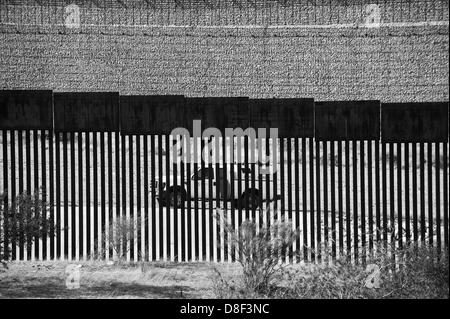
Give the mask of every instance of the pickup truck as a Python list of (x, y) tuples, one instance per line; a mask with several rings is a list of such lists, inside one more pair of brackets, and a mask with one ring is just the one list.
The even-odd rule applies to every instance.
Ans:
[[(164, 206), (175, 206), (180, 207), (187, 198), (194, 199), (194, 190), (197, 185), (198, 200), (203, 199), (217, 199), (217, 195), (222, 200), (225, 194), (228, 201), (235, 201), (239, 206), (251, 209), (259, 208), (263, 201), (273, 201), (281, 197), (281, 195), (274, 195), (272, 181), (275, 175), (259, 173), (258, 165), (253, 166), (255, 170), (254, 174), (255, 178), (254, 187), (252, 187), (252, 168), (243, 166), (234, 165), (233, 176), (234, 185), (232, 194), (230, 165), (226, 170), (226, 181), (223, 180), (224, 172), (225, 171), (223, 167), (216, 168), (213, 164), (212, 166), (200, 168), (190, 176), (189, 180), (184, 179), (184, 184), (180, 186), (180, 178), (175, 184), (173, 176), (169, 176), (169, 183), (167, 183), (167, 177), (163, 176), (162, 180), (155, 181), (153, 189), (160, 204)], [(269, 194), (267, 194), (267, 179), (269, 179)], [(204, 183), (204, 192), (202, 195), (202, 183)], [(246, 174), (248, 179), (247, 186), (245, 182)], [(224, 190), (224, 183), (227, 187), (226, 193)], [(262, 189), (258, 188), (262, 183)], [(190, 183), (190, 188), (188, 187), (188, 183)], [(240, 168), (241, 174), (238, 173)], [(212, 187), (209, 186), (212, 182)], [(189, 188), (190, 194), (188, 192)]]

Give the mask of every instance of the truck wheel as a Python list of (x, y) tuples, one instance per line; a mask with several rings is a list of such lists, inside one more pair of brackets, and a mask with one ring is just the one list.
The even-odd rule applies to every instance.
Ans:
[(261, 197), (258, 191), (254, 190), (252, 190), (244, 193), (241, 197), (241, 207), (243, 207), (250, 210), (253, 210), (259, 207), (261, 202)]
[(173, 207), (177, 206), (178, 208), (182, 206), (182, 204), (185, 200), (186, 196), (186, 192), (182, 189), (178, 189), (175, 193), (175, 189), (171, 189), (168, 193), (168, 198), (167, 202), (168, 206)]

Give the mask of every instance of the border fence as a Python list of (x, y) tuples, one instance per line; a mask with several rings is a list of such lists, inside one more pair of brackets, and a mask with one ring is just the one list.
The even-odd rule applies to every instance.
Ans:
[[(227, 243), (226, 222), (236, 230), (244, 220), (251, 219), (260, 225), (289, 220), (301, 232), (299, 237), (279, 259), (286, 262), (321, 261), (323, 248), (327, 248), (333, 258), (346, 253), (361, 262), (379, 245), (403, 247), (413, 241), (448, 250), (448, 175), (449, 103), (381, 103), (377, 101), (317, 101), (306, 99), (191, 98), (181, 96), (122, 96), (117, 93), (54, 93), (50, 91), (0, 90), (0, 192), (6, 195), (4, 205), (11, 205), (16, 195), (41, 190), (42, 199), (49, 202), (55, 221), (62, 226), (54, 236), (45, 236), (28, 246), (23, 242), (12, 242), (12, 260), (68, 260), (109, 259), (117, 257), (110, 240), (111, 226), (123, 217), (134, 221), (133, 235), (122, 242), (127, 260), (199, 261), (232, 262), (237, 255)], [(215, 128), (222, 133), (227, 128), (279, 128), (276, 139), (267, 134), (259, 147), (264, 155), (277, 159), (266, 174), (259, 174), (260, 162), (251, 160), (257, 151), (248, 137), (232, 138), (224, 134), (215, 148), (210, 136), (196, 135), (193, 120), (201, 120), (202, 128)], [(175, 159), (172, 150), (179, 137), (170, 135), (175, 127), (185, 128), (193, 135), (182, 143), (195, 145), (180, 161)], [(179, 198), (183, 199), (164, 206), (158, 199)], [(202, 160), (201, 152), (206, 149), (215, 160)], [(257, 195), (258, 207), (248, 205)]]

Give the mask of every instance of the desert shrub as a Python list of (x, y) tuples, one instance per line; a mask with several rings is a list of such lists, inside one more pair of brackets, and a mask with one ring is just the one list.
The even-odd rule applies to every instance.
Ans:
[(138, 228), (138, 223), (139, 217), (130, 216), (122, 215), (123, 216), (118, 216), (114, 222), (110, 222), (109, 227), (107, 232), (103, 234), (103, 240), (105, 243), (105, 247), (108, 247), (113, 250), (119, 262), (120, 261), (125, 261), (127, 255), (131, 248), (130, 242), (134, 239), (135, 233)]
[(43, 200), (42, 191), (38, 191), (33, 194), (20, 194), (8, 205), (5, 194), (0, 195), (0, 262), (5, 266), (10, 259), (12, 250), (16, 247), (12, 247), (11, 243), (22, 243), (29, 247), (35, 240), (46, 236), (50, 237), (55, 235), (55, 229), (59, 227), (55, 222), (53, 214), (50, 213), (51, 207), (47, 202)]
[(292, 224), (288, 222), (277, 222), (269, 226), (265, 225), (258, 225), (255, 221), (247, 220), (241, 224), (236, 232), (233, 226), (224, 221), (227, 244), (235, 254), (235, 259), (242, 267), (242, 279), (241, 286), (235, 282), (231, 283), (226, 281), (217, 270), (215, 282), (216, 286), (216, 291), (220, 291), (224, 287), (228, 290), (234, 290), (248, 296), (252, 297), (262, 294), (267, 294), (273, 284), (281, 272), (284, 265), (280, 261), (280, 254), (285, 252), (297, 238), (299, 233), (297, 229), (292, 230)]
[[(319, 263), (304, 263), (303, 261), (296, 265), (280, 265), (279, 251), (285, 252), (299, 233), (292, 231), (289, 223), (273, 225), (269, 228), (261, 227), (257, 233), (257, 226), (253, 221), (246, 221), (239, 228), (236, 234), (230, 224), (226, 226), (229, 237), (227, 242), (233, 249), (237, 248), (236, 260), (242, 265), (242, 274), (227, 276), (216, 270), (213, 279), (213, 288), (217, 298), (242, 298), (348, 299), (363, 298), (449, 298), (449, 251), (421, 243), (407, 242), (400, 249), (396, 243), (376, 243), (371, 251), (360, 251), (359, 257), (365, 256), (364, 263), (360, 258), (358, 264), (351, 255), (341, 254), (332, 259), (332, 252), (329, 244), (323, 243), (319, 250), (323, 261)], [(377, 280), (379, 286), (369, 287)], [(302, 257), (301, 251), (297, 251), (296, 257)], [(377, 275), (373, 276), (376, 268)]]

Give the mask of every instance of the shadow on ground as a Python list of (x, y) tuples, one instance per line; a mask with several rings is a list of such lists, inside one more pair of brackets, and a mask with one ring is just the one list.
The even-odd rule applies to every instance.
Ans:
[(0, 298), (152, 298), (193, 298), (198, 297), (194, 289), (187, 286), (175, 285), (177, 286), (159, 286), (136, 283), (125, 283), (121, 282), (103, 283), (94, 283), (91, 285), (85, 285), (75, 290), (67, 290), (60, 277), (49, 277), (43, 282), (42, 278), (29, 278), (21, 280), (14, 278), (0, 279)]

